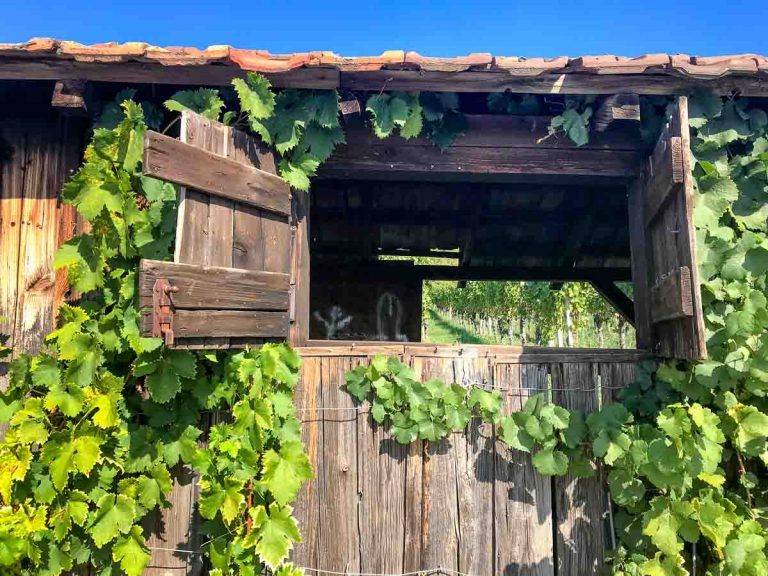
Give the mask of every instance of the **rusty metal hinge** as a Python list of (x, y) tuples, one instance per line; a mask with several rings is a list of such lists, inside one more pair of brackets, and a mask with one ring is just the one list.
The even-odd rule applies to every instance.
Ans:
[(152, 337), (163, 338), (166, 346), (172, 346), (174, 341), (173, 322), (173, 303), (171, 297), (172, 293), (178, 292), (178, 287), (173, 286), (165, 279), (157, 279), (153, 285), (152, 302), (153, 300), (152, 313)]

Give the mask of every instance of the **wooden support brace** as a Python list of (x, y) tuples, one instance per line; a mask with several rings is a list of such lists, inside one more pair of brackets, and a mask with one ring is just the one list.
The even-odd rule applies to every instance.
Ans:
[(640, 120), (640, 109), (639, 96), (636, 94), (616, 94), (606, 97), (598, 108), (593, 119), (593, 127), (596, 132), (605, 132), (614, 122), (621, 121), (626, 121), (639, 124)]
[(73, 116), (85, 116), (88, 112), (86, 101), (86, 95), (87, 83), (83, 80), (59, 80), (55, 84), (51, 102), (52, 106), (63, 114)]
[(635, 322), (634, 303), (623, 291), (618, 288), (614, 282), (603, 280), (594, 280), (590, 282), (596, 290), (610, 303), (619, 314), (633, 326), (635, 326)]

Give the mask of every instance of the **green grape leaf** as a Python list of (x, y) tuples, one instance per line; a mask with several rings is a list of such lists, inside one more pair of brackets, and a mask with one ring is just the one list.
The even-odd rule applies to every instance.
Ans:
[(190, 90), (178, 91), (169, 99), (164, 102), (164, 105), (168, 110), (176, 112), (191, 111), (211, 120), (218, 120), (224, 105), (223, 101), (220, 97), (217, 89), (200, 88), (195, 90)]
[(135, 501), (124, 495), (105, 494), (98, 500), (96, 510), (90, 512), (88, 525), (90, 533), (97, 548), (101, 548), (106, 544), (112, 541), (120, 534), (127, 534), (131, 529), (136, 518)]
[(223, 485), (215, 485), (205, 486), (202, 494), (199, 500), (199, 505), (200, 513), (204, 518), (211, 519), (215, 518), (217, 514), (221, 513), (222, 517), (227, 524), (231, 524), (240, 514), (241, 509), (245, 503), (245, 497), (242, 492), (244, 486), (244, 482), (231, 478), (226, 478)]
[(548, 449), (542, 449), (532, 456), (532, 462), (537, 471), (541, 474), (547, 476), (560, 476), (566, 474), (568, 467), (568, 458), (564, 453), (558, 450)]
[(267, 79), (259, 74), (249, 72), (244, 79), (236, 78), (232, 80), (232, 84), (238, 97), (241, 110), (247, 113), (250, 119), (257, 120), (263, 120), (273, 115), (275, 108), (275, 97), (271, 90), (271, 84)]
[(279, 453), (272, 449), (265, 452), (263, 459), (263, 466), (262, 479), (277, 503), (282, 506), (295, 500), (302, 483), (314, 477), (311, 465), (308, 458), (303, 449), (303, 445), (299, 442), (290, 442), (281, 446)]
[(144, 538), (140, 526), (133, 526), (130, 531), (126, 536), (117, 538), (112, 549), (112, 556), (114, 561), (119, 563), (121, 568), (127, 576), (141, 576), (151, 557), (149, 551), (146, 547)]
[(250, 512), (254, 522), (254, 530), (245, 538), (244, 547), (255, 546), (255, 550), (263, 562), (273, 570), (277, 568), (287, 557), (295, 542), (300, 542), (301, 538), (297, 523), (292, 514), (292, 510), (290, 506), (281, 507), (274, 503), (269, 506), (269, 514), (264, 506), (258, 506)]
[(74, 385), (57, 385), (52, 387), (45, 396), (44, 403), (45, 410), (52, 412), (59, 408), (65, 416), (72, 418), (78, 415), (82, 411), (86, 398), (85, 393), (82, 388)]

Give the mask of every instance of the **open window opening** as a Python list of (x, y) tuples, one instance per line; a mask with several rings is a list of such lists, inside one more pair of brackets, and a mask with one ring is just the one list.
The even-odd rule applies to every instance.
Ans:
[(315, 184), (311, 193), (311, 223), (310, 339), (337, 340), (601, 347), (633, 347), (631, 299), (631, 260), (626, 186), (612, 185), (545, 183), (421, 182), (330, 179)]
[[(549, 283), (540, 281), (526, 282), (489, 281), (485, 282), (469, 281), (463, 289), (456, 281), (425, 281), (423, 289), (423, 305), (422, 342), (438, 344), (466, 344), (616, 349), (631, 349), (636, 347), (635, 331), (630, 320), (621, 313), (588, 282)], [(618, 288), (631, 298), (632, 283), (617, 283)]]

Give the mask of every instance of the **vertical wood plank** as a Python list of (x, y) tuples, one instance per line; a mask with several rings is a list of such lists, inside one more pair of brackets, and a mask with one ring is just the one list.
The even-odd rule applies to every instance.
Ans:
[(643, 193), (645, 183), (642, 175), (629, 186), (628, 206), (629, 210), (629, 226), (632, 278), (634, 290), (633, 300), (636, 335), (636, 345), (638, 349), (650, 349), (652, 342), (649, 305), (650, 299), (648, 262), (650, 255), (646, 234), (644, 210), (645, 204)]
[[(494, 507), (493, 489), (494, 485), (494, 448), (493, 425), (485, 424), (479, 419), (474, 419), (463, 433), (453, 433), (451, 440), (453, 444), (456, 463), (456, 481), (458, 504), (459, 536), (459, 571), (467, 574), (488, 575), (493, 574), (493, 541)], [(494, 381), (489, 358), (459, 358), (454, 360), (455, 381), (467, 387), (484, 384), (493, 385)]]
[[(184, 263), (200, 263), (207, 264), (207, 241), (210, 233), (208, 225), (209, 207), (209, 196), (185, 187), (180, 187), (174, 262)], [(196, 115), (182, 113), (181, 119), (180, 136), (180, 141), (204, 148), (206, 131), (201, 124), (202, 118)]]
[[(558, 567), (557, 574), (565, 575), (577, 574), (581, 576), (598, 575), (603, 564), (605, 545), (604, 519), (608, 504), (606, 488), (602, 480), (601, 471), (598, 467), (594, 478), (576, 478), (568, 475), (554, 479), (557, 523), (557, 538), (556, 547)], [(590, 363), (566, 363), (553, 366), (552, 380), (554, 402), (566, 408), (581, 411), (586, 415), (598, 409), (598, 397), (596, 376), (597, 372)]]
[[(438, 442), (431, 442), (427, 444), (424, 455), (423, 476), (422, 556), (421, 561), (421, 569), (429, 569), (441, 568), (455, 571), (459, 570), (459, 539), (460, 535), (458, 501), (456, 460), (451, 437)], [(439, 378), (446, 382), (455, 382), (453, 365), (450, 359), (414, 357), (413, 363), (416, 374), (423, 381), (433, 378)]]
[(358, 416), (358, 459), (360, 475), (360, 515), (359, 519), (361, 572), (393, 574), (400, 572), (404, 561), (406, 459), (408, 455), (408, 447), (398, 443), (387, 433), (386, 428), (375, 423), (370, 414), (370, 403), (366, 402)]
[[(4, 121), (0, 127), (0, 136), (5, 144), (9, 146), (11, 156), (0, 164), (0, 272), (0, 335), (6, 339), (5, 345), (15, 350), (14, 331), (17, 309), (20, 246), (22, 225), (22, 212), (25, 169), (27, 158), (26, 139), (22, 122)], [(0, 386), (3, 390), (7, 384), (7, 377), (5, 373), (5, 365), (0, 365)]]
[(601, 363), (599, 366), (601, 389), (601, 399), (602, 405), (614, 403), (619, 400), (619, 395), (623, 389), (633, 382), (635, 377), (635, 364), (631, 363), (617, 363)]
[(426, 448), (423, 441), (417, 440), (409, 445), (406, 464), (404, 520), (405, 524), (403, 563), (402, 570), (405, 574), (420, 570), (422, 566), (422, 555), (425, 524), (423, 518), (424, 508), (423, 489), (424, 491), (423, 479), (424, 461)]
[(353, 399), (343, 388), (345, 372), (358, 362), (349, 357), (323, 359), (322, 403), (323, 409), (335, 409), (323, 412), (322, 437), (323, 452), (321, 478), (319, 490), (321, 504), (320, 509), (319, 570), (360, 572), (358, 518), (357, 416)]
[[(263, 223), (266, 227), (264, 232), (275, 236), (277, 247), (273, 252), (279, 255), (285, 252), (278, 247), (284, 242), (291, 242), (290, 263), (292, 298), (292, 314), (289, 339), (292, 345), (299, 346), (305, 344), (309, 338), (310, 300), (310, 198), (308, 193), (295, 192), (292, 197), (291, 229), (286, 239), (281, 228), (272, 226), (272, 220), (265, 219)], [(280, 262), (271, 265), (285, 265)], [(292, 239), (290, 235), (292, 230)]]
[(14, 330), (14, 341), (16, 349), (34, 354), (41, 349), (45, 335), (53, 329), (55, 274), (53, 267), (53, 256), (57, 246), (58, 219), (57, 204), (59, 192), (64, 180), (64, 145), (66, 128), (64, 119), (58, 119), (44, 128), (40, 122), (32, 122), (27, 133), (27, 161), (24, 167), (25, 172), (21, 220), (22, 224), (19, 248), (18, 291), (16, 319)]
[[(406, 573), (417, 571), (421, 569), (422, 561), (423, 517), (423, 475), (425, 444), (418, 439), (407, 447), (407, 457), (404, 463), (405, 469), (404, 534), (404, 546), (402, 571)], [(414, 369), (414, 360), (412, 356), (405, 356), (403, 362)]]
[[(262, 240), (262, 228), (261, 223), (262, 211), (252, 206), (238, 205), (234, 215), (233, 230), (233, 267), (257, 270), (264, 270), (264, 244)], [(276, 173), (272, 155), (260, 151), (254, 139), (243, 132), (238, 130), (230, 130), (228, 157), (241, 162), (251, 164), (272, 173)]]
[[(552, 525), (552, 482), (535, 471), (529, 454), (510, 449), (498, 439), (495, 445), (494, 525), (495, 563), (493, 573), (505, 576), (554, 576), (553, 553), (554, 549)], [(495, 385), (509, 389), (504, 394), (503, 414), (521, 410), (528, 397), (547, 390), (547, 366), (535, 364), (497, 364), (495, 368)]]
[(321, 526), (319, 516), (320, 504), (318, 480), (321, 470), (323, 453), (321, 441), (322, 413), (316, 409), (321, 406), (321, 365), (325, 359), (315, 357), (308, 357), (303, 360), (300, 380), (296, 387), (295, 400), (298, 416), (302, 423), (302, 440), (316, 478), (304, 484), (294, 505), (294, 513), (299, 522), (303, 541), (295, 546), (291, 556), (294, 563), (299, 566), (315, 567), (319, 565), (318, 549)]

